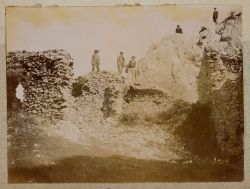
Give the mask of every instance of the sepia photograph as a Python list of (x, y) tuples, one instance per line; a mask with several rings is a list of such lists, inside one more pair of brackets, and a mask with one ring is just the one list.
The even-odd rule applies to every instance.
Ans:
[(7, 149), (8, 183), (139, 183), (188, 182), (240, 182), (244, 180), (244, 152), (243, 53), (242, 28), (242, 4), (223, 5), (201, 4), (180, 5), (143, 5), (136, 4), (119, 4), (112, 6), (5, 6), (6, 75), (7, 85)]

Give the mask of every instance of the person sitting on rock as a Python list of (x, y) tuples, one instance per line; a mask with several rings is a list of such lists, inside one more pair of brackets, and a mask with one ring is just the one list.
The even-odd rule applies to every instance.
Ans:
[(92, 72), (96, 71), (95, 70), (95, 67), (98, 73), (100, 71), (99, 64), (100, 66), (100, 61), (98, 53), (99, 53), (99, 50), (95, 50), (93, 55), (92, 56), (91, 62), (92, 68)]
[(128, 80), (129, 84), (132, 84), (133, 85), (135, 81), (136, 77), (137, 67), (136, 57), (134, 56), (132, 56), (130, 61), (129, 62), (126, 67), (127, 69), (128, 76)]
[(236, 19), (235, 12), (233, 11), (231, 11), (230, 15), (227, 19), (227, 20), (232, 19)]
[(207, 28), (203, 26), (202, 26), (200, 31), (198, 32), (201, 33), (207, 30)]
[(218, 22), (217, 23), (218, 16), (218, 12), (216, 8), (214, 8), (213, 17), (213, 21), (216, 25)]
[(178, 25), (177, 24), (176, 33), (181, 34), (183, 34), (183, 32), (180, 26)]
[(125, 58), (123, 56), (123, 52), (120, 52), (120, 54), (117, 58), (118, 73), (121, 75), (122, 75), (123, 70), (125, 67)]

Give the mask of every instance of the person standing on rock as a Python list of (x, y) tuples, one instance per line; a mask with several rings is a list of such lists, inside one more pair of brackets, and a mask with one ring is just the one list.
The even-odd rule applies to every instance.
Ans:
[(134, 56), (132, 56), (130, 61), (129, 62), (126, 67), (127, 69), (128, 76), (128, 80), (129, 84), (132, 84), (132, 86), (135, 82), (136, 77), (137, 67), (136, 57)]
[(218, 14), (218, 12), (216, 8), (214, 8), (213, 17), (213, 21), (216, 25), (217, 24)]
[(117, 58), (118, 73), (121, 75), (122, 75), (123, 70), (125, 67), (125, 58), (123, 56), (123, 52), (120, 52), (120, 54)]
[(101, 71), (100, 70), (99, 66), (100, 64), (100, 59), (98, 54), (99, 52), (99, 50), (95, 50), (93, 55), (92, 56), (91, 62), (92, 68), (92, 72), (94, 72), (96, 68), (97, 72)]
[(178, 25), (177, 24), (176, 33), (181, 34), (183, 34), (183, 32), (180, 26)]

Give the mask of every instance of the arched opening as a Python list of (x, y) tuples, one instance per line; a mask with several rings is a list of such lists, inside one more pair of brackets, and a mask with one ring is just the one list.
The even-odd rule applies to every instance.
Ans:
[[(18, 76), (14, 73), (8, 73), (7, 76), (7, 110), (8, 112), (12, 111), (16, 111), (20, 110), (21, 106), (22, 106), (22, 102), (21, 101), (16, 95), (17, 88), (20, 82), (19, 81)], [(22, 90), (23, 92), (23, 89)]]
[(16, 97), (22, 102), (23, 102), (24, 96), (24, 89), (21, 83), (19, 81), (19, 83), (16, 89)]

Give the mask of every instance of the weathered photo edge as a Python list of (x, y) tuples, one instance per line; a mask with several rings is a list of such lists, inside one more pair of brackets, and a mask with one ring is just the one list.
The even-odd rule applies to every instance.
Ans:
[[(47, 0), (38, 0), (34, 1), (30, 0), (24, 0), (21, 2), (17, 0), (9, 1), (5, 0), (0, 2), (0, 89), (1, 98), (0, 103), (0, 144), (1, 148), (0, 155), (0, 188), (74, 188), (150, 188), (222, 188), (242, 188), (244, 189), (250, 187), (250, 147), (249, 134), (250, 100), (248, 97), (250, 94), (250, 80), (249, 76), (250, 70), (250, 66), (249, 62), (250, 58), (250, 50), (249, 35), (250, 31), (249, 22), (250, 12), (249, 14), (250, 6), (250, 2), (247, 0), (223, 0), (219, 1), (211, 0), (150, 0), (127, 1), (125, 0), (113, 1), (103, 1), (99, 0), (91, 1), (79, 1), (55, 0), (51, 1)], [(117, 4), (126, 4), (133, 4), (138, 3), (143, 6), (144, 5), (182, 4), (222, 4), (233, 4), (242, 5), (243, 19), (243, 42), (244, 66), (243, 70), (244, 74), (244, 118), (245, 131), (244, 138), (244, 161), (245, 165), (244, 176), (244, 181), (235, 183), (228, 182), (228, 183), (223, 182), (217, 183), (132, 183), (128, 183), (120, 184), (122, 183), (112, 184), (107, 183), (94, 184), (90, 183), (74, 184), (8, 184), (7, 181), (7, 131), (7, 125), (6, 121), (7, 117), (6, 73), (5, 54), (6, 56), (5, 19), (5, 8), (9, 6), (83, 6), (113, 6)]]

